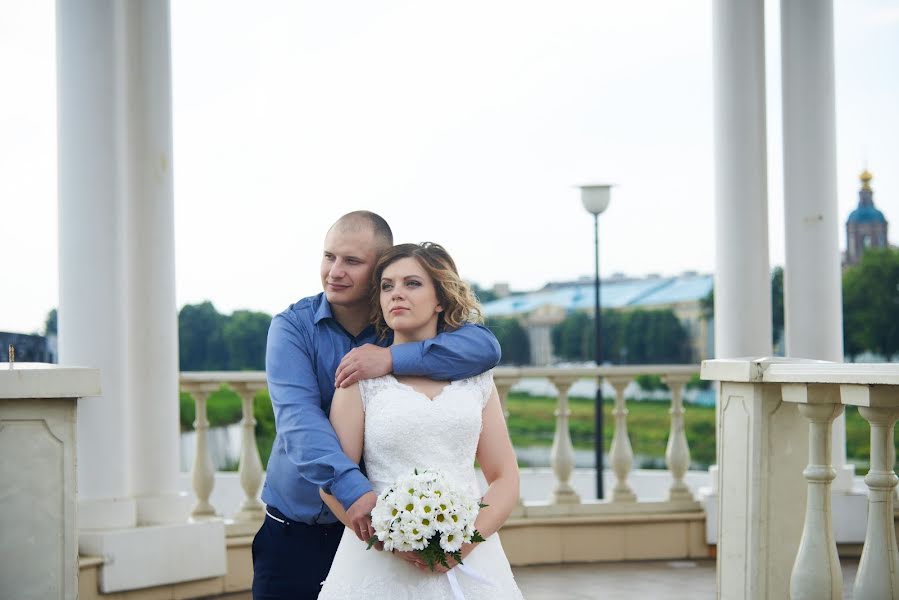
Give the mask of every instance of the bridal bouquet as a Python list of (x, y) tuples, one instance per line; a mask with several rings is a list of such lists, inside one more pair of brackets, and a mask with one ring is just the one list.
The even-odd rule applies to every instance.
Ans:
[(416, 551), (428, 564), (432, 571), (436, 562), (449, 568), (446, 558), (448, 553), (461, 565), (461, 547), (463, 543), (480, 542), (485, 540), (473, 526), (480, 508), (486, 506), (450, 484), (441, 472), (429, 469), (421, 471), (416, 469), (413, 474), (398, 481), (379, 495), (376, 505), (371, 514), (375, 535), (367, 541), (369, 549), (378, 541), (383, 542), (385, 550)]

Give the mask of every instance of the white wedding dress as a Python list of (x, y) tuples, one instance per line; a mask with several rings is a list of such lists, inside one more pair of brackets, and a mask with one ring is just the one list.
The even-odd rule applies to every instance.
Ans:
[[(492, 374), (488, 372), (468, 379), (451, 382), (433, 400), (389, 375), (359, 382), (365, 416), (363, 457), (368, 476), (377, 494), (397, 480), (412, 473), (414, 469), (432, 468), (443, 471), (449, 480), (468, 488), (473, 497), (481, 497), (474, 466), (482, 421), (482, 411), (492, 391)], [(425, 572), (386, 551), (368, 550), (350, 529), (345, 529), (333, 563), (320, 595), (319, 600), (388, 598), (399, 600), (451, 599), (455, 597), (447, 574)], [(522, 599), (522, 595), (517, 586), (498, 536), (494, 534), (476, 546), (464, 561), (465, 568), (475, 570), (474, 577), (455, 568), (455, 578), (466, 600)]]

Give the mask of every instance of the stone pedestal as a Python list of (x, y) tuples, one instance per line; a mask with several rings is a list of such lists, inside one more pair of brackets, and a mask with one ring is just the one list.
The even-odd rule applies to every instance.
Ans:
[(73, 600), (77, 597), (78, 559), (78, 542), (76, 530), (76, 480), (75, 475), (77, 398), (100, 395), (100, 375), (97, 369), (66, 368), (40, 363), (22, 363), (0, 367), (0, 478), (3, 488), (0, 498), (0, 529), (3, 539), (0, 549), (0, 597), (21, 600), (43, 600), (51, 598)]
[(789, 598), (791, 571), (802, 533), (802, 522), (807, 492), (802, 472), (807, 463), (808, 425), (795, 405), (783, 402), (780, 384), (763, 383), (763, 375), (768, 364), (779, 359), (734, 359), (705, 361), (702, 366), (702, 378), (720, 381), (718, 440), (718, 542), (717, 555), (718, 597), (751, 600), (759, 598)]

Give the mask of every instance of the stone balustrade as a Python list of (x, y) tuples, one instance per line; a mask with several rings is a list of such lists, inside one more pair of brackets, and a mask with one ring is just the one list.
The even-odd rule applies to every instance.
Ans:
[(837, 474), (831, 459), (832, 423), (849, 406), (855, 406), (870, 428), (870, 469), (864, 480), (868, 488), (867, 529), (854, 587), (854, 599), (899, 599), (899, 555), (894, 524), (895, 466), (894, 424), (899, 416), (899, 364), (842, 364), (794, 359), (735, 359), (707, 361), (702, 366), (702, 378), (719, 380), (720, 420), (718, 434), (719, 494), (718, 597), (747, 598), (833, 599), (842, 597), (842, 575), (833, 528), (831, 485)]
[(253, 404), (255, 395), (266, 387), (265, 372), (183, 372), (180, 377), (180, 390), (192, 394), (196, 407), (194, 427), (196, 432), (196, 449), (192, 472), (192, 484), (197, 501), (192, 510), (192, 518), (199, 519), (217, 516), (216, 510), (209, 501), (215, 482), (215, 472), (207, 444), (207, 437), (209, 426), (206, 403), (210, 394), (225, 385), (238, 394), (242, 402), (242, 419), (240, 423), (242, 431), (241, 450), (238, 470), (240, 482), (245, 496), (239, 512), (232, 516), (228, 534), (255, 532), (264, 515), (264, 507), (259, 498), (263, 482), (264, 473), (256, 441), (254, 409)]
[[(550, 461), (556, 481), (552, 494), (545, 502), (521, 504), (517, 517), (554, 517), (566, 514), (586, 514), (584, 506), (591, 506), (590, 512), (615, 513), (680, 512), (701, 510), (683, 480), (690, 463), (690, 453), (684, 428), (683, 391), (689, 379), (700, 371), (697, 365), (650, 365), (652, 366), (519, 368), (501, 367), (494, 370), (494, 378), (504, 410), (508, 417), (507, 398), (512, 387), (524, 379), (541, 379), (550, 381), (557, 391), (556, 421)], [(209, 394), (226, 384), (243, 399), (242, 448), (238, 471), (245, 498), (241, 510), (231, 517), (235, 523), (258, 523), (263, 513), (258, 497), (264, 475), (256, 444), (253, 411), (253, 396), (267, 386), (263, 372), (186, 372), (181, 374), (181, 390), (191, 394), (196, 404), (196, 452), (192, 470), (192, 484), (197, 500), (192, 513), (195, 519), (216, 516), (216, 510), (209, 501), (215, 481), (215, 475), (207, 444), (209, 423), (206, 414), (206, 404)], [(568, 393), (576, 381), (605, 379), (615, 390), (614, 420), (615, 430), (608, 460), (617, 480), (609, 500), (600, 502), (580, 498), (571, 485), (570, 480), (574, 467), (574, 452), (569, 426)], [(672, 478), (667, 499), (639, 502), (628, 480), (633, 464), (633, 454), (629, 440), (625, 388), (639, 375), (659, 375), (670, 388), (672, 397), (670, 431), (665, 458)]]

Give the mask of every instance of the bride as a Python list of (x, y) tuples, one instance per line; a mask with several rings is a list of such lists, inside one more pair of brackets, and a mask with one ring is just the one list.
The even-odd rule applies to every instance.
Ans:
[[(522, 599), (497, 533), (519, 499), (519, 476), (517, 463), (490, 371), (462, 381), (442, 382), (419, 377), (384, 376), (336, 390), (329, 417), (346, 455), (357, 462), (362, 458), (376, 494), (416, 469), (437, 469), (476, 498), (481, 496), (474, 465), (476, 459), (488, 484), (475, 525), (486, 541), (461, 546), (462, 568), (447, 554), (449, 569), (438, 564), (432, 572), (418, 553), (368, 550), (365, 541), (374, 534), (371, 524), (355, 532), (338, 500), (322, 491), (322, 498), (346, 526), (319, 599), (377, 598), (422, 599), (464, 598), (468, 599)], [(426, 340), (481, 316), (476, 299), (459, 276), (451, 256), (437, 243), (395, 245), (380, 258), (374, 271), (373, 316), (380, 335), (392, 328), (395, 344)]]

